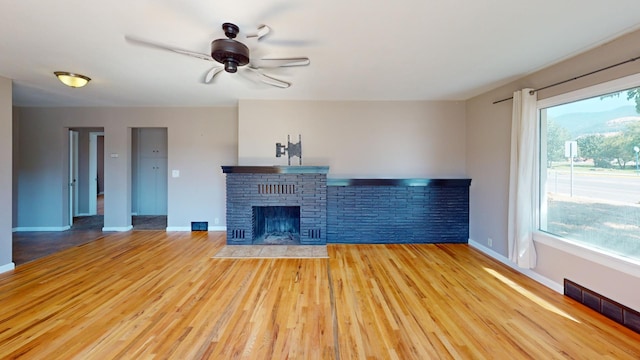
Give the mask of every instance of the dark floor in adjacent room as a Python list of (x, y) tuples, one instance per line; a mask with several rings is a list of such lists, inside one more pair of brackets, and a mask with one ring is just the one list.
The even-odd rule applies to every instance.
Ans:
[[(34, 232), (30, 231), (13, 233), (13, 262), (17, 266), (51, 254), (101, 238), (109, 232), (102, 232), (104, 224), (104, 215), (96, 215), (94, 216), (84, 216), (74, 218), (74, 223), (70, 230), (51, 232)], [(167, 216), (132, 216), (133, 231), (142, 230), (164, 230), (167, 226)]]

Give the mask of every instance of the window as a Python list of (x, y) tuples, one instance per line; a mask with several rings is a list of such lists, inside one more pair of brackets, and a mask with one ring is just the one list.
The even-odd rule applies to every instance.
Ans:
[(540, 127), (540, 201), (538, 214), (539, 230), (608, 254), (640, 260), (640, 82), (637, 76), (628, 81), (617, 81), (616, 85), (600, 86), (556, 98), (539, 101)]

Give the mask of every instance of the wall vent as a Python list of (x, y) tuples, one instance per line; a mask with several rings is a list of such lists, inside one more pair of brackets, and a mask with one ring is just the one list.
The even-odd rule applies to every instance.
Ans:
[(321, 237), (321, 229), (309, 229), (308, 232), (308, 238), (313, 239), (320, 239)]
[(564, 279), (564, 294), (569, 297), (619, 323), (640, 334), (640, 313), (599, 294), (592, 291), (567, 279)]
[(245, 237), (245, 230), (239, 229), (233, 229), (231, 233), (233, 239), (244, 239)]
[(258, 184), (258, 194), (295, 194), (296, 190), (295, 184)]
[(208, 222), (191, 222), (191, 231), (208, 231)]

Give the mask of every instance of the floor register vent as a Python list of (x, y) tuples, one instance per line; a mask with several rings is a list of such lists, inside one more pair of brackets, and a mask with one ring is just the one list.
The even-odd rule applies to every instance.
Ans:
[(599, 294), (592, 291), (567, 279), (564, 279), (564, 294), (569, 297), (619, 323), (629, 328), (640, 334), (640, 313)]
[(208, 222), (191, 222), (191, 231), (208, 231)]

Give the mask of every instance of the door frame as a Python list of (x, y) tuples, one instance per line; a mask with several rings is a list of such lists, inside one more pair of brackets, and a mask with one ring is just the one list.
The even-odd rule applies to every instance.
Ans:
[(77, 215), (78, 207), (78, 188), (77, 184), (78, 174), (78, 162), (79, 140), (79, 132), (69, 128), (69, 172), (68, 176), (69, 196), (69, 226), (73, 226), (73, 218)]
[(97, 165), (98, 161), (97, 157), (98, 139), (99, 136), (104, 136), (104, 131), (99, 132), (89, 132), (89, 174), (88, 178), (89, 180), (89, 215), (97, 215), (97, 198), (98, 194), (97, 179)]

